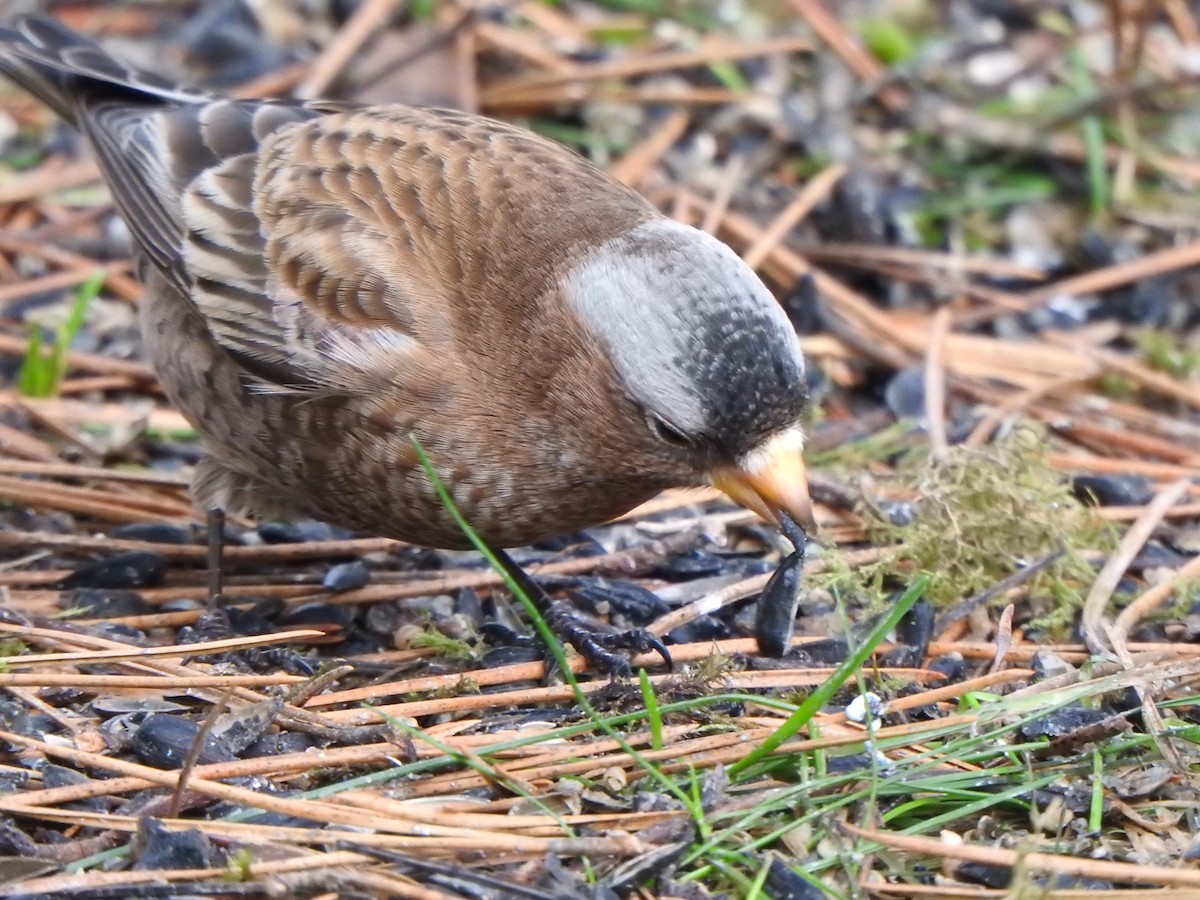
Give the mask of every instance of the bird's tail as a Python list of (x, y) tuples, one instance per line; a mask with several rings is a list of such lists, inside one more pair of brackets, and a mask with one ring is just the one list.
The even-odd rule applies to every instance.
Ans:
[(28, 91), (70, 123), (77, 124), (80, 112), (93, 99), (122, 99), (129, 102), (170, 102), (188, 104), (204, 102), (211, 98), (206, 94), (180, 87), (162, 78), (130, 67), (113, 58), (99, 46), (68, 29), (52, 19), (42, 16), (21, 16), (0, 24), (0, 73)]

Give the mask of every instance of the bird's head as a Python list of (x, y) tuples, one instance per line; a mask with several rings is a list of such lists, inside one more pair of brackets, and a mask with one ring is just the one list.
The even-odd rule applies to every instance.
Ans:
[(741, 505), (778, 524), (781, 512), (807, 528), (814, 526), (802, 453), (803, 439), (799, 421), (807, 400), (804, 362), (793, 327), (763, 283), (728, 247), (703, 231), (658, 217), (600, 245), (573, 266), (562, 287), (568, 301), (588, 333), (597, 339), (611, 364), (628, 421), (623, 431), (640, 431), (639, 450), (662, 471), (676, 476), (681, 483), (711, 483)]

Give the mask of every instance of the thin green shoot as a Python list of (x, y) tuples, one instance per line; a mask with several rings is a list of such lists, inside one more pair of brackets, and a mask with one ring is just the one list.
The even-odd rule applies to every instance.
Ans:
[(957, 706), (956, 712), (961, 713), (977, 711), (987, 705), (995, 702), (1001, 698), (998, 695), (984, 691), (972, 691), (967, 692), (960, 696)]
[[(703, 808), (703, 785), (701, 772), (693, 765), (688, 764), (688, 786), (693, 804), (698, 809)], [(708, 840), (712, 834), (712, 827), (706, 817), (701, 817), (696, 820), (698, 834), (702, 840)]]
[(1185, 336), (1166, 329), (1161, 330), (1147, 329), (1134, 334), (1134, 343), (1146, 365), (1180, 380), (1187, 380), (1200, 371), (1200, 350), (1190, 347)]
[[(829, 773), (828, 768), (828, 762), (829, 756), (823, 749), (819, 749), (814, 752), (812, 756), (814, 771), (814, 777), (822, 779), (828, 777)], [(814, 721), (810, 721), (806, 729), (809, 739), (815, 741), (819, 740), (821, 736), (821, 730), (819, 724)]]
[(651, 735), (651, 745), (653, 750), (661, 750), (663, 746), (663, 725), (661, 713), (658, 705), (656, 693), (645, 669), (639, 669), (638, 675), (640, 688), (645, 706)]
[(575, 693), (577, 702), (592, 716), (594, 711), (582, 690), (568, 662), (565, 650), (555, 634), (545, 621), (533, 600), (529, 598), (485, 542), (480, 538), (462, 515), (437, 474), (419, 441), (413, 436), (411, 440), (419, 459), (439, 499), (476, 550), (482, 554), (488, 563), (501, 577), (505, 585), (522, 606), (530, 617), (535, 629), (553, 657), (561, 674)]
[(745, 896), (746, 900), (757, 900), (766, 896), (763, 892), (764, 885), (769, 874), (772, 862), (772, 857), (768, 855), (762, 861), (754, 877), (751, 881), (746, 891)]
[[(933, 833), (952, 823), (975, 818), (1008, 802), (1020, 800), (1029, 796), (1035, 791), (1045, 789), (1062, 780), (1061, 773), (1055, 772), (1027, 782), (1022, 781), (1004, 790), (982, 795), (973, 802), (954, 807), (946, 812), (936, 815), (924, 815), (917, 817), (917, 821), (901, 828), (898, 833), (912, 835)], [(896, 817), (889, 814), (883, 818), (885, 822), (893, 821)]]
[[(1110, 206), (1111, 193), (1106, 152), (1103, 121), (1098, 115), (1086, 114), (1079, 119), (1085, 154), (1085, 168), (1089, 192), (1089, 208), (1093, 215), (1103, 214)], [(1090, 98), (1097, 96), (1098, 92), (1084, 59), (1078, 48), (1072, 48), (1069, 56), (1070, 68), (1074, 86), (1083, 97)]]
[(432, 20), (437, 12), (438, 0), (407, 0), (407, 8), (414, 21), (421, 22), (427, 22)]
[(1054, 198), (1059, 188), (1052, 179), (1036, 175), (1023, 175), (1018, 177), (1015, 173), (1009, 182), (991, 186), (969, 185), (967, 190), (956, 193), (935, 194), (920, 205), (920, 216), (932, 218), (951, 218), (973, 210), (996, 209)]
[(733, 777), (767, 757), (806, 726), (823, 705), (829, 701), (849, 678), (853, 676), (874, 650), (924, 593), (930, 579), (923, 573), (876, 624), (860, 646), (800, 705), (778, 729), (745, 757), (730, 766), (729, 775)]
[(462, 515), (438, 475), (429, 458), (414, 434), (411, 438), (414, 448), (436, 494), (461, 530), (475, 548), (501, 577), (505, 585), (526, 611), (545, 646), (549, 649), (561, 674), (571, 688), (576, 702), (589, 719), (629, 755), (665, 790), (686, 806), (698, 825), (703, 824), (704, 810), (693, 803), (689, 796), (640, 754), (591, 704), (570, 667), (564, 648), (532, 600), (500, 562), (486, 542), (481, 539)]
[(78, 288), (66, 321), (56, 331), (53, 345), (47, 354), (44, 349), (40, 328), (32, 327), (26, 353), (19, 370), (17, 379), (19, 392), (26, 397), (41, 398), (53, 397), (57, 394), (67, 370), (67, 355), (69, 347), (85, 321), (88, 305), (98, 295), (106, 277), (104, 270), (97, 270)]
[(226, 861), (226, 872), (222, 879), (234, 883), (249, 883), (253, 877), (253, 866), (255, 862), (255, 858), (248, 847), (236, 847), (229, 855)]
[(895, 19), (881, 18), (862, 22), (858, 28), (860, 36), (872, 54), (886, 66), (895, 66), (911, 60), (916, 54), (915, 42), (909, 31)]
[(736, 93), (742, 93), (748, 91), (750, 86), (736, 65), (728, 61), (715, 61), (708, 64), (708, 68), (713, 77), (717, 79), (726, 90)]

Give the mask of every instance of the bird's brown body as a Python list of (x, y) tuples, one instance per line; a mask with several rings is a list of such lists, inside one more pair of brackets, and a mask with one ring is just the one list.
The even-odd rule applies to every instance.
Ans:
[[(250, 232), (233, 254), (192, 254), (191, 271), (221, 287), (188, 295), (152, 271), (141, 315), (147, 348), (169, 395), (206, 440), (209, 450), (193, 489), (202, 503), (243, 511), (300, 514), (432, 546), (465, 546), (462, 533), (430, 490), (409, 435), (416, 436), (436, 466), (468, 520), (490, 541), (509, 546), (617, 516), (677, 480), (627, 462), (638, 448), (610, 433), (598, 455), (588, 423), (612, 418), (611, 367), (570, 324), (546, 309), (557, 289), (552, 273), (594, 244), (657, 214), (633, 192), (615, 191), (583, 160), (555, 144), (464, 116), (399, 109), (327, 115), (292, 126), (263, 140), (257, 153), (253, 210), (268, 238)], [(223, 218), (230, 234), (240, 211), (223, 205), (200, 185), (184, 190), (180, 210), (186, 222), (190, 205)], [(402, 329), (415, 346), (394, 347), (355, 332), (371, 328)], [(252, 281), (251, 302), (235, 307), (222, 287)], [(458, 244), (455, 233), (487, 234), (489, 253)], [(319, 345), (340, 338), (353, 358), (332, 360)], [(544, 439), (551, 428), (575, 450), (573, 458)], [(221, 343), (221, 331), (251, 358), (239, 361)], [(254, 350), (271, 335), (273, 355), (254, 358)], [(370, 234), (369, 244), (356, 249), (346, 232)], [(416, 269), (396, 276), (402, 258)], [(572, 377), (561, 377), (565, 360), (572, 362)], [(595, 214), (569, 214), (575, 203)], [(595, 463), (583, 471), (576, 460), (588, 457)], [(261, 316), (248, 338), (239, 333)]]
[(125, 68), (91, 44), (44, 20), (26, 18), (0, 30), (0, 71), (31, 91), (84, 132), (134, 238), (146, 291), (140, 307), (146, 348), (169, 396), (202, 436), (206, 450), (193, 489), (199, 503), (242, 512), (303, 515), (431, 546), (465, 546), (465, 539), (433, 492), (411, 442), (417, 438), (469, 522), (495, 545), (514, 545), (605, 521), (671, 485), (703, 484), (717, 471), (767, 488), (725, 489), (752, 508), (805, 510), (802, 467), (776, 479), (777, 453), (800, 453), (795, 423), (803, 404), (803, 365), (786, 320), (748, 269), (713, 239), (664, 219), (652, 206), (573, 152), (518, 128), (458, 112), (324, 103), (233, 101), (190, 92)]

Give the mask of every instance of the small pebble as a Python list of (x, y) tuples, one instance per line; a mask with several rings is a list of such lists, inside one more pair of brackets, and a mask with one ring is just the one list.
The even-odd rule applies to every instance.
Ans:
[[(822, 330), (818, 311), (820, 307), (820, 300), (812, 273), (806, 273), (797, 279), (779, 300), (797, 333), (803, 335), (813, 334)], [(816, 365), (809, 368), (810, 379), (824, 380), (824, 376)], [(810, 390), (816, 386), (810, 381)]]
[(995, 890), (1002, 890), (1008, 887), (1012, 878), (1012, 871), (1011, 867), (963, 861), (954, 865), (952, 871), (955, 878), (966, 883), (978, 885)]
[(144, 646), (146, 642), (146, 633), (131, 626), (118, 622), (100, 621), (86, 628), (86, 633), (92, 636), (120, 642), (137, 646)]
[(133, 870), (188, 869), (207, 869), (213, 867), (214, 853), (211, 841), (198, 829), (171, 830), (156, 819), (146, 815), (138, 819), (138, 830), (132, 845)]
[(1188, 525), (1181, 528), (1170, 537), (1170, 543), (1178, 552), (1192, 555), (1200, 554), (1200, 525)]
[(1089, 314), (1095, 306), (1095, 302), (1070, 295), (1058, 295), (1042, 306), (1038, 307), (1029, 314), (1029, 322), (1037, 330), (1051, 329), (1058, 330), (1069, 330), (1077, 328), (1087, 323)]
[(693, 550), (673, 557), (655, 568), (654, 574), (667, 579), (690, 579), (701, 576), (720, 574), (725, 570), (725, 562), (721, 557), (715, 554), (700, 550)]
[(166, 576), (168, 561), (162, 554), (146, 551), (134, 551), (114, 555), (105, 559), (83, 565), (60, 581), (61, 589), (84, 588), (109, 589), (122, 589), (158, 586)]
[(298, 543), (319, 542), (346, 539), (351, 533), (343, 529), (336, 529), (325, 523), (312, 520), (291, 523), (265, 522), (258, 524), (257, 532), (265, 543)]
[[(42, 767), (42, 789), (50, 789), (88, 784), (92, 783), (92, 779), (77, 770), (54, 764), (48, 764)], [(109, 808), (109, 804), (105, 798), (100, 796), (81, 799), (67, 804), (69, 808), (103, 812)]]
[[(1175, 549), (1165, 546), (1157, 540), (1150, 540), (1141, 548), (1131, 564), (1130, 568), (1134, 571), (1141, 571), (1144, 578), (1151, 579), (1156, 569), (1166, 569), (1168, 578), (1176, 570), (1188, 562), (1188, 556), (1178, 553)], [(1140, 593), (1140, 586), (1135, 582), (1132, 589), (1134, 593)]]
[(111, 537), (119, 539), (140, 541), (159, 544), (186, 545), (192, 543), (192, 537), (188, 531), (177, 526), (166, 523), (152, 523), (137, 523), (121, 526), (111, 531)]
[(370, 580), (371, 571), (369, 566), (361, 560), (356, 560), (351, 562), (336, 564), (327, 571), (323, 579), (322, 585), (326, 590), (336, 593), (359, 589), (367, 585)]
[(921, 366), (915, 366), (899, 371), (889, 380), (884, 390), (884, 400), (890, 411), (899, 419), (908, 419), (923, 422), (926, 414), (925, 381), (925, 369)]
[(888, 523), (896, 527), (906, 527), (913, 524), (917, 519), (917, 512), (915, 506), (909, 502), (883, 501), (878, 504), (878, 509)]
[(841, 664), (851, 652), (848, 642), (843, 638), (831, 637), (805, 644), (792, 650), (789, 654), (789, 659), (795, 660), (797, 665), (814, 666), (836, 666)]
[(387, 651), (395, 648), (392, 643), (384, 640), (381, 636), (360, 632), (356, 632), (343, 640), (338, 646), (338, 656), (346, 658), (352, 658)]
[(483, 605), (478, 593), (473, 587), (464, 587), (455, 592), (453, 596), (453, 614), (472, 624), (477, 629), (483, 620)]
[(179, 30), (178, 38), (183, 47), (187, 63), (203, 72), (205, 79), (215, 87), (226, 87), (246, 82), (278, 70), (289, 62), (288, 53), (265, 35), (251, 10), (254, 6), (233, 0), (220, 0), (198, 5), (198, 10)]
[(726, 624), (714, 616), (702, 615), (668, 632), (664, 637), (664, 642), (668, 644), (683, 644), (727, 639), (733, 636)]
[(853, 698), (845, 708), (845, 714), (848, 720), (861, 724), (866, 722), (869, 718), (875, 722), (876, 728), (879, 723), (879, 717), (882, 713), (883, 707), (883, 699), (876, 694), (868, 691)]
[(945, 683), (956, 683), (962, 681), (965, 676), (965, 661), (961, 654), (955, 652), (934, 658), (926, 667), (931, 671), (938, 672), (945, 676)]
[(261, 737), (249, 747), (246, 754), (247, 758), (254, 758), (302, 752), (315, 745), (313, 740), (310, 736), (297, 732), (278, 732)]
[(287, 610), (274, 619), (278, 626), (290, 628), (302, 628), (312, 625), (331, 626), (342, 631), (348, 631), (353, 628), (355, 611), (351, 606), (315, 601)]
[(26, 770), (9, 767), (0, 770), (0, 794), (4, 794), (11, 793), (27, 785), (31, 777), (31, 773)]
[[(8, 873), (14, 870), (19, 874), (22, 870), (18, 867), (24, 863), (36, 863), (39, 848), (36, 842), (23, 831), (11, 820), (6, 817), (0, 820), (0, 859), (4, 860), (6, 881), (10, 877)], [(51, 864), (51, 871), (57, 870), (57, 866)], [(16, 867), (9, 865), (9, 863), (16, 863)], [(42, 874), (40, 871), (33, 874)]]
[(0, 730), (27, 737), (41, 738), (40, 734), (36, 733), (29, 711), (21, 704), (13, 701), (0, 701)]
[(1065, 660), (1053, 650), (1040, 649), (1034, 652), (1031, 667), (1034, 675), (1039, 681), (1048, 678), (1056, 678), (1077, 671), (1075, 667)]
[(136, 591), (114, 589), (110, 590), (85, 588), (62, 592), (57, 602), (60, 609), (79, 610), (89, 618), (110, 618), (126, 616), (145, 615), (154, 610)]
[(406, 613), (402, 601), (393, 601), (367, 605), (364, 617), (364, 627), (370, 632), (377, 635), (391, 635), (405, 622), (411, 619), (411, 615)]
[(62, 709), (69, 707), (73, 709), (92, 700), (95, 696), (95, 692), (79, 688), (63, 685), (40, 688), (36, 694), (38, 700), (50, 706)]
[[(157, 713), (147, 716), (133, 735), (128, 749), (142, 764), (160, 769), (171, 770), (181, 768), (199, 737), (200, 725), (192, 720), (177, 716)], [(197, 760), (201, 764), (232, 761), (235, 757), (210, 737), (204, 743)]]
[(572, 597), (577, 599), (593, 613), (604, 614), (606, 606), (626, 619), (634, 626), (644, 626), (670, 611), (668, 605), (653, 592), (630, 581), (597, 578), (575, 578), (575, 586), (571, 592)]
[(1109, 506), (1139, 506), (1147, 504), (1155, 495), (1147, 478), (1137, 475), (1077, 475), (1072, 478), (1071, 487), (1074, 494), (1082, 502), (1090, 505)]
[(1110, 716), (1109, 712), (1102, 710), (1085, 708), (1081, 706), (1067, 706), (1018, 726), (1016, 733), (1023, 739), (1028, 740), (1040, 738), (1058, 738), (1077, 730), (1104, 720)]

